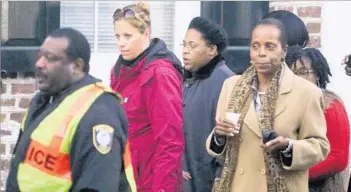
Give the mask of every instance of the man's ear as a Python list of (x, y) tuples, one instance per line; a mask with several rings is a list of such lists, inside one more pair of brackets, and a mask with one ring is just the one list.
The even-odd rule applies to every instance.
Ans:
[(85, 66), (83, 59), (81, 58), (77, 58), (74, 62), (74, 68), (75, 72), (83, 72), (84, 64)]

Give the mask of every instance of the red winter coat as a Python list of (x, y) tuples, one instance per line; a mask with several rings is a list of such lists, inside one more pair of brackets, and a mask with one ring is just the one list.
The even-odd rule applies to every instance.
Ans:
[[(161, 40), (155, 38), (148, 49), (131, 65), (122, 65), (126, 62), (120, 57), (117, 62), (111, 73), (111, 88), (120, 93), (123, 99), (123, 105), (127, 115), (129, 124), (128, 133), (135, 179), (137, 184), (138, 192), (182, 192), (182, 168), (181, 159), (184, 148), (184, 140), (182, 128), (182, 80), (181, 73), (174, 67), (175, 63), (180, 68), (180, 63), (172, 52), (167, 51), (165, 43)], [(120, 74), (116, 78), (116, 73)]]
[(324, 161), (310, 168), (309, 172), (309, 176), (311, 180), (321, 178), (335, 174), (340, 172), (344, 170), (348, 164), (350, 135), (350, 130), (348, 117), (344, 107), (342, 103), (338, 100), (334, 100), (329, 103), (327, 109), (324, 111), (327, 125), (327, 137), (330, 143), (331, 148), (330, 153)]

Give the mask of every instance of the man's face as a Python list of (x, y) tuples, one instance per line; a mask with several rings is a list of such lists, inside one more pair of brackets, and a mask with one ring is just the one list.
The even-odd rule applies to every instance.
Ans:
[(40, 49), (38, 53), (38, 59), (35, 64), (36, 70), (37, 85), (40, 91), (47, 94), (53, 94), (57, 93), (67, 86), (73, 82), (73, 78), (74, 66), (73, 62), (68, 56), (66, 52), (69, 44), (69, 40), (63, 37), (47, 37)]

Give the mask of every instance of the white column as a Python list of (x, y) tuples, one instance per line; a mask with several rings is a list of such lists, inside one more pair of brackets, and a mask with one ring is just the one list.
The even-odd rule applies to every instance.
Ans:
[(201, 6), (201, 1), (176, 1), (175, 4), (174, 28), (174, 45), (173, 50), (174, 52), (181, 61), (182, 59), (182, 48), (180, 45), (182, 42), (186, 32), (191, 20), (195, 17), (200, 16)]
[(321, 50), (328, 61), (333, 75), (331, 79), (331, 83), (329, 84), (328, 88), (334, 91), (344, 100), (348, 113), (349, 117), (351, 117), (351, 77), (346, 75), (344, 70), (344, 66), (341, 66), (341, 61), (347, 54), (351, 54), (351, 26), (348, 21), (351, 16), (351, 1), (325, 1), (322, 10), (322, 17), (321, 40), (322, 48)]

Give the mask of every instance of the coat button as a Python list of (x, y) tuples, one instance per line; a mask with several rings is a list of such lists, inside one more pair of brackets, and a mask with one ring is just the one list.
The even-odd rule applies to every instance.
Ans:
[(239, 138), (240, 143), (241, 142), (243, 141), (243, 137), (241, 135)]
[(261, 169), (261, 174), (264, 175), (266, 174), (266, 170), (265, 169)]
[(244, 169), (240, 168), (239, 170), (239, 174), (242, 175), (244, 174)]

